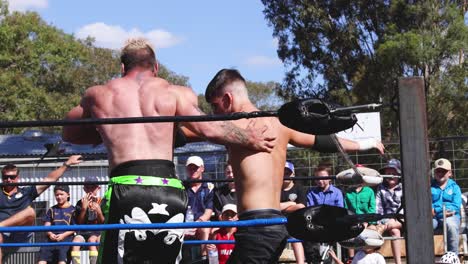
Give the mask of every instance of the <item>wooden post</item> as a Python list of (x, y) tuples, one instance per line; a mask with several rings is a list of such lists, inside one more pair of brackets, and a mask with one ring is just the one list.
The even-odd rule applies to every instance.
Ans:
[(424, 87), (424, 81), (422, 77), (399, 78), (399, 96), (400, 138), (403, 173), (403, 187), (405, 210), (405, 218), (406, 228), (405, 232), (406, 244), (407, 263), (413, 264), (424, 263), (434, 263), (434, 247), (432, 223), (432, 212), (430, 184), (430, 167), (429, 160), (427, 126), (426, 105)]

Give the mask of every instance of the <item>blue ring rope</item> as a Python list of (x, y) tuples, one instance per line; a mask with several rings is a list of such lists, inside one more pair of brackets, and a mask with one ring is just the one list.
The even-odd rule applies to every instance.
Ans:
[(270, 219), (258, 219), (235, 221), (198, 222), (170, 223), (135, 224), (108, 224), (100, 225), (102, 224), (86, 225), (67, 225), (45, 226), (24, 226), (0, 227), (0, 233), (19, 232), (33, 232), (66, 231), (91, 231), (114, 230), (128, 229), (132, 230), (139, 229), (184, 229), (191, 228), (214, 227), (242, 227), (257, 226), (280, 225), (288, 223), (286, 218), (272, 218)]
[[(63, 246), (98, 246), (101, 244), (97, 242), (39, 242), (37, 243), (6, 243), (0, 244), (0, 247), (42, 247)], [(187, 240), (182, 243), (188, 245), (211, 244), (235, 244), (235, 240)], [(301, 240), (295, 239), (288, 239), (288, 243), (302, 242)]]

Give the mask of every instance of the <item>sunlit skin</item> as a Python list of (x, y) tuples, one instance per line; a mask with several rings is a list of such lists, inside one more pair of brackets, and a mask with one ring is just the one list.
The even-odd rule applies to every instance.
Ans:
[(202, 166), (200, 166), (200, 167), (194, 164), (188, 164), (190, 165), (186, 166), (187, 176), (188, 174), (189, 178), (194, 180), (197, 179), (202, 179), (202, 175), (204, 171), (204, 167)]

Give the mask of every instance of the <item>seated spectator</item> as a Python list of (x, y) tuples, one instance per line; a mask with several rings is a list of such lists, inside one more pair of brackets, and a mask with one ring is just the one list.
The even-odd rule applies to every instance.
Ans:
[[(398, 177), (385, 177), (383, 183), (378, 186), (376, 194), (376, 214), (387, 214), (396, 213), (401, 205), (403, 192), (402, 191), (402, 186), (399, 179), (401, 175), (401, 164), (399, 160), (395, 159), (390, 159), (386, 165), (378, 171), (383, 175), (394, 175)], [(388, 232), (393, 237), (401, 237), (402, 224), (394, 219), (384, 219), (379, 222), (383, 227), (384, 231)], [(401, 264), (401, 241), (397, 239), (391, 241), (392, 252), (396, 264)], [(403, 211), (399, 212), (403, 214)]]
[[(77, 202), (74, 217), (76, 224), (104, 224), (105, 218), (101, 208), (104, 204), (104, 200), (99, 195), (100, 186), (95, 184), (86, 184), (92, 182), (97, 182), (98, 178), (95, 176), (87, 176), (84, 182), (84, 186), (85, 196)], [(86, 242), (96, 243), (100, 241), (100, 231), (79, 231), (73, 240), (73, 242), (81, 243)], [(98, 253), (98, 246), (89, 246), (89, 263), (93, 264), (97, 263)], [(80, 253), (80, 246), (73, 246), (71, 254), (73, 264), (81, 264)]]
[[(281, 195), (280, 206), (282, 213), (286, 215), (297, 210), (305, 207), (306, 201), (305, 193), (302, 185), (296, 184), (293, 180), (287, 179), (289, 180), (284, 179), (283, 182)], [(295, 257), (297, 263), (303, 264), (305, 261), (304, 250), (303, 246), (301, 242), (297, 242), (291, 244)], [(285, 165), (284, 172), (284, 178), (295, 177), (295, 172), (293, 163), (287, 161)]]
[[(356, 214), (367, 214), (376, 212), (375, 195), (374, 191), (369, 187), (362, 184), (360, 186), (348, 188), (345, 194), (345, 200), (344, 198), (345, 207)], [(353, 259), (354, 255), (354, 249), (348, 249), (348, 254), (350, 259)], [(356, 167), (363, 167), (362, 165), (356, 164)], [(364, 223), (366, 227), (368, 223)]]
[[(214, 196), (213, 201), (214, 209), (217, 219), (221, 214), (222, 208), (227, 204), (237, 204), (237, 200), (234, 181), (222, 185), (218, 188), (214, 188)], [(234, 176), (231, 164), (226, 164), (224, 172), (225, 172), (225, 179), (228, 180), (234, 179)]]
[[(319, 179), (314, 181), (316, 186), (310, 188), (306, 195), (307, 206), (328, 205), (335, 206), (344, 207), (343, 195), (341, 190), (332, 185), (330, 179), (325, 179), (321, 180)], [(306, 259), (309, 262), (315, 263), (319, 263), (322, 259), (322, 252), (321, 248), (329, 248), (326, 246), (322, 246), (321, 247), (319, 243), (303, 242)], [(331, 171), (331, 167), (329, 165), (321, 164), (314, 170), (314, 176), (319, 177), (326, 177), (330, 176)]]
[[(306, 195), (307, 202), (307, 206), (324, 205), (330, 205), (335, 206), (344, 207), (344, 203), (343, 196), (341, 190), (332, 185), (330, 179), (325, 179), (321, 180), (315, 180), (316, 186), (309, 189)], [(314, 172), (314, 176), (319, 177), (326, 177), (330, 176), (331, 170), (330, 166), (324, 165), (319, 165)]]
[[(214, 186), (212, 183), (190, 182), (185, 185), (188, 198), (188, 206), (190, 206), (194, 214), (195, 221), (200, 222), (209, 221), (213, 212), (213, 192)], [(199, 180), (203, 178), (204, 166), (203, 159), (198, 156), (190, 156), (186, 163), (186, 169), (187, 175), (190, 180)], [(185, 238), (187, 239), (208, 240), (210, 228), (198, 228), (186, 233)], [(192, 252), (192, 247), (183, 245), (183, 263), (190, 263), (192, 257), (197, 259), (196, 252)], [(207, 258), (206, 244), (202, 244), (200, 250), (200, 256), (203, 260)]]
[[(219, 264), (225, 264), (229, 258), (236, 244), (210, 244), (206, 246), (208, 250), (217, 250), (218, 252)], [(213, 231), (210, 235), (210, 240), (234, 240), (234, 234), (238, 228), (234, 227), (222, 227)], [(237, 210), (237, 206), (234, 204), (226, 204), (223, 208), (219, 220), (224, 221), (238, 221)]]
[[(70, 197), (70, 191), (68, 185), (59, 185), (54, 188), (54, 193), (57, 204), (48, 209), (44, 218), (44, 226), (59, 225), (74, 225), (73, 214), (75, 209), (74, 206), (69, 203)], [(39, 264), (54, 263), (64, 264), (67, 263), (67, 254), (70, 247), (68, 246), (53, 246), (49, 247), (41, 247), (39, 255)], [(59, 231), (57, 232), (47, 232), (48, 242), (71, 242), (75, 231)]]
[(459, 243), (460, 215), (460, 207), (462, 203), (460, 188), (454, 180), (450, 179), (452, 175), (451, 163), (446, 159), (439, 159), (435, 161), (434, 176), (431, 186), (432, 202), (433, 224), (433, 229), (442, 228), (444, 217), (443, 205), (445, 205), (445, 218), (447, 230), (447, 250), (450, 252), (454, 252), (458, 255)]
[[(23, 187), (13, 186), (6, 186), (2, 187), (2, 192), (0, 192), (0, 226), (25, 226), (34, 225), (35, 216), (35, 212), (31, 205), (33, 200), (45, 191), (50, 185), (38, 185), (36, 186), (27, 186)], [(42, 181), (47, 182), (55, 182), (60, 178), (71, 165), (75, 165), (81, 162), (81, 155), (74, 155), (69, 158), (63, 165), (49, 173)], [(15, 232), (13, 233), (0, 233), (0, 243), (26, 243), (30, 242), (33, 234), (30, 232)], [(19, 168), (12, 164), (2, 167), (2, 179), (3, 183), (15, 183), (19, 182), (20, 176), (20, 172)], [(2, 263), (2, 250), (0, 247), (0, 263)]]

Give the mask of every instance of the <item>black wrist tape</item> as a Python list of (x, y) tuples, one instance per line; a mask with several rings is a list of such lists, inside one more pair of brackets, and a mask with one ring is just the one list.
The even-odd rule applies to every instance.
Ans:
[(311, 148), (320, 152), (327, 153), (331, 153), (338, 152), (338, 149), (333, 140), (331, 136), (332, 135), (316, 135), (315, 138), (315, 144)]

